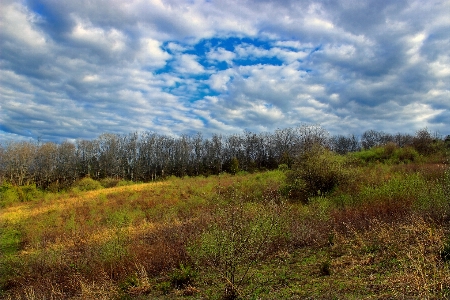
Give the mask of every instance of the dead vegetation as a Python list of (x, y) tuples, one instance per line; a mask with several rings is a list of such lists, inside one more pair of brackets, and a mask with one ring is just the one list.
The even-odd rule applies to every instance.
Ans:
[[(311, 156), (315, 163), (322, 158), (327, 164), (294, 163), (292, 168), (258, 173), (188, 178), (171, 178), (163, 182), (123, 186), (91, 191), (74, 190), (57, 194), (47, 193), (32, 201), (13, 204), (1, 210), (0, 219), (1, 240), (0, 277), (1, 297), (7, 299), (228, 299), (244, 298), (273, 299), (443, 299), (450, 297), (450, 265), (446, 255), (450, 246), (450, 176), (447, 164), (416, 162), (406, 164), (374, 163), (355, 163), (355, 157), (343, 157), (321, 149), (320, 156)], [(330, 177), (334, 180), (332, 185), (326, 185)], [(304, 173), (305, 164), (310, 170)]]

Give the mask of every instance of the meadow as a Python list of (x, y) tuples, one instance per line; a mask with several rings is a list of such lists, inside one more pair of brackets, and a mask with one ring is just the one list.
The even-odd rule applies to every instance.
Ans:
[(2, 188), (0, 219), (0, 296), (4, 299), (446, 299), (450, 298), (450, 175), (447, 152), (428, 156), (420, 155), (412, 149), (386, 146), (340, 155), (323, 148), (311, 149), (290, 166), (282, 165), (276, 170), (190, 177), (171, 177), (153, 183), (134, 183), (125, 181), (82, 179), (65, 192), (41, 191), (32, 186), (16, 187), (5, 184)]

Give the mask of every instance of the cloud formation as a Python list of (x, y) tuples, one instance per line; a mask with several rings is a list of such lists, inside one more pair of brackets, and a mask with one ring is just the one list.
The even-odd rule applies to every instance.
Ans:
[(120, 133), (151, 131), (171, 135), (202, 133), (206, 135), (214, 133), (230, 134), (244, 130), (261, 132), (307, 123), (320, 124), (333, 134), (359, 134), (368, 129), (408, 133), (425, 127), (445, 135), (450, 134), (450, 34), (450, 1), (334, 1), (209, 1), (159, 0), (111, 1), (4, 0), (0, 5), (0, 140), (37, 138), (54, 141), (94, 138), (105, 132)]

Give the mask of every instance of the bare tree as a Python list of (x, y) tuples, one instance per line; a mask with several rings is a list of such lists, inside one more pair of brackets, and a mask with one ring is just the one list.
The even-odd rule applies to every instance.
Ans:
[(301, 153), (308, 151), (314, 147), (318, 146), (325, 147), (329, 147), (329, 134), (324, 128), (319, 125), (303, 125), (297, 128), (298, 139), (298, 143), (297, 150)]
[(3, 156), (5, 160), (4, 164), (5, 172), (5, 177), (13, 184), (18, 185), (22, 185), (30, 183), (34, 179), (34, 175), (29, 172), (31, 168), (35, 155), (36, 149), (36, 145), (30, 142), (12, 142), (7, 145), (5, 150)]
[(335, 152), (339, 154), (345, 154), (351, 152), (359, 151), (361, 149), (360, 144), (356, 136), (354, 135), (345, 136), (341, 135), (337, 135), (339, 136), (333, 136), (330, 140), (331, 149)]
[(35, 179), (36, 185), (43, 188), (47, 188), (51, 183), (56, 181), (57, 177), (56, 176), (57, 169), (58, 147), (55, 143), (50, 142), (42, 144), (38, 148), (34, 160), (33, 167), (35, 171)]

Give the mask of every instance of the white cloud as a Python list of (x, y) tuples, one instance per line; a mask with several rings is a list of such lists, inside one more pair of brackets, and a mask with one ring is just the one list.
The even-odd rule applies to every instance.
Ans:
[(176, 61), (173, 63), (174, 67), (177, 71), (178, 72), (184, 74), (188, 73), (189, 74), (198, 74), (205, 73), (205, 70), (203, 66), (197, 61), (198, 57), (195, 55), (187, 54), (183, 54), (181, 55), (176, 57)]
[(84, 21), (77, 17), (74, 17), (76, 24), (72, 30), (70, 37), (74, 40), (81, 43), (86, 46), (91, 47), (97, 47), (101, 49), (106, 52), (123, 52), (126, 48), (126, 36), (120, 31), (114, 28), (106, 30), (102, 28), (93, 26), (89, 21)]
[(153, 39), (145, 38), (140, 41), (140, 50), (137, 56), (138, 60), (141, 64), (145, 66), (155, 67), (162, 68), (171, 57), (171, 55), (161, 49), (162, 44), (161, 42)]
[(66, 138), (93, 137), (105, 131), (125, 133), (141, 130), (157, 130), (164, 134), (178, 134), (195, 131), (232, 133), (243, 129), (268, 130), (308, 122), (326, 125), (340, 133), (359, 133), (367, 129), (406, 131), (426, 126), (431, 130), (435, 128), (450, 128), (447, 120), (450, 68), (450, 57), (447, 50), (450, 46), (450, 20), (447, 13), (450, 3), (437, 1), (357, 2), (341, 0), (332, 2), (252, 1), (155, 0), (111, 1), (106, 5), (101, 1), (60, 1), (42, 2), (39, 8), (35, 2), (9, 0), (1, 2), (0, 31), (0, 94), (2, 115), (0, 124), (7, 132), (0, 131), (0, 137), (22, 135), (58, 140)]
[(1, 7), (2, 12), (0, 18), (1, 36), (5, 36), (9, 39), (19, 42), (27, 47), (31, 47), (35, 50), (41, 49), (46, 46), (46, 38), (44, 33), (38, 29), (36, 25), (39, 21), (39, 18), (22, 5), (18, 3), (13, 3), (9, 4), (3, 5)]
[(223, 48), (220, 47), (216, 49), (207, 53), (206, 56), (209, 60), (222, 61), (226, 62), (229, 64), (231, 64), (233, 59), (235, 59), (236, 55), (235, 53), (227, 50)]
[(310, 49), (299, 50), (295, 51), (277, 47), (275, 47), (268, 49), (257, 47), (253, 45), (244, 45), (246, 44), (236, 47), (236, 52), (239, 58), (242, 59), (268, 58), (274, 58), (274, 57), (278, 58), (284, 62), (288, 64), (293, 62), (297, 60), (301, 60), (307, 57), (310, 53)]

